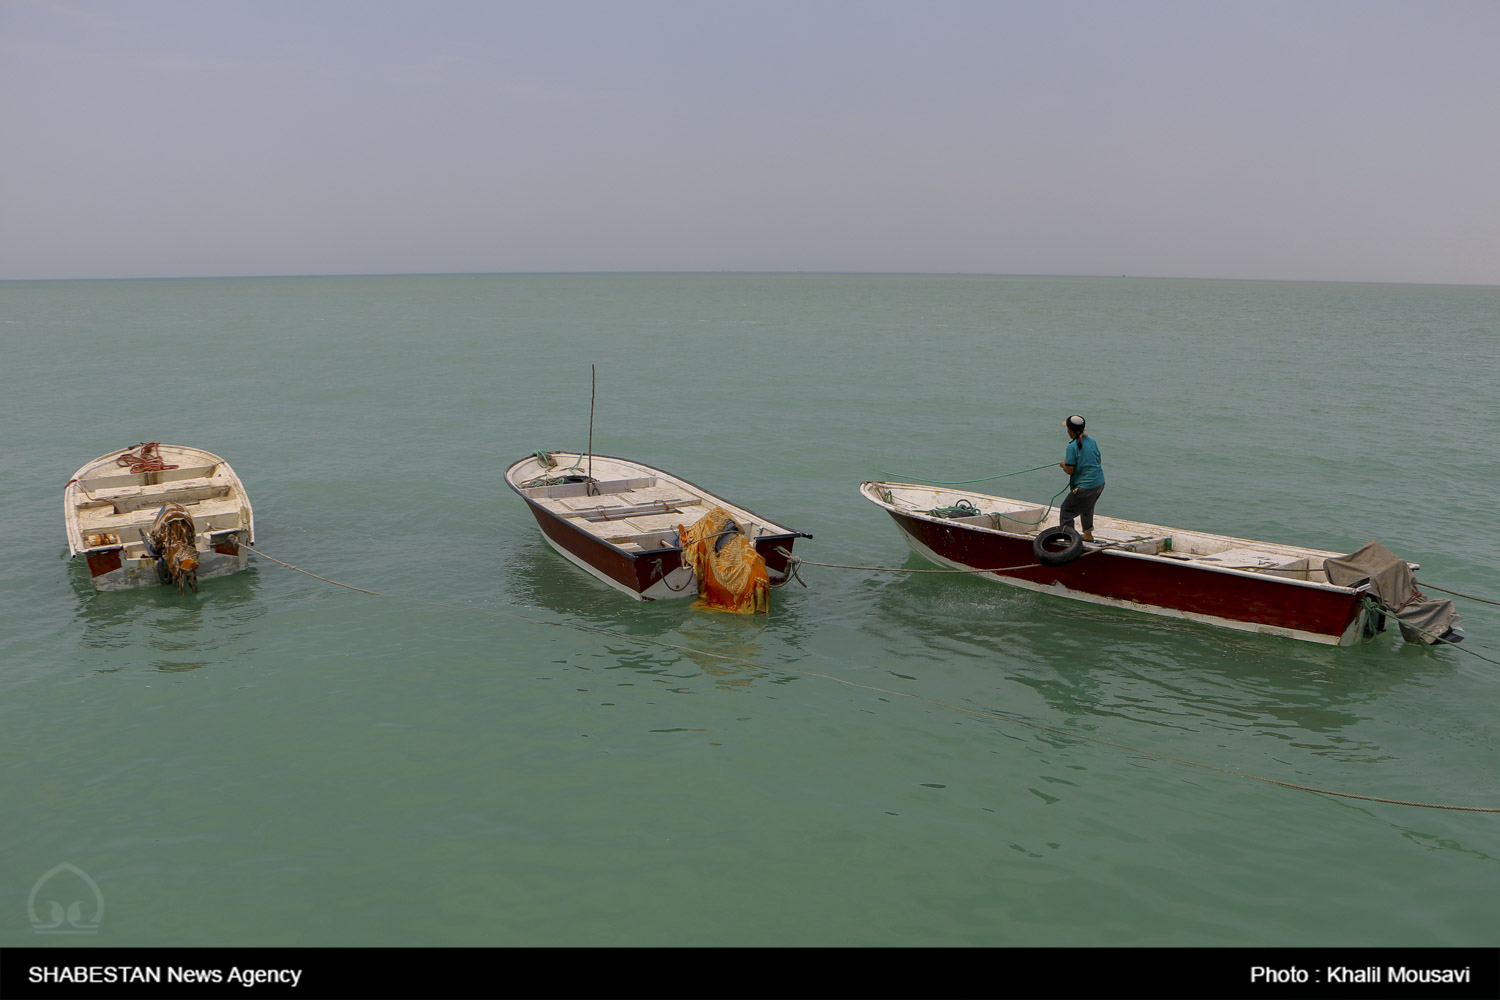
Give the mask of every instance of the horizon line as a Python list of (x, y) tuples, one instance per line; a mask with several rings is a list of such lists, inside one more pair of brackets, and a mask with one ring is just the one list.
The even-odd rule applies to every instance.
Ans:
[(1178, 275), (1032, 272), (930, 271), (862, 271), (791, 269), (651, 270), (614, 269), (608, 270), (426, 271), (222, 274), (0, 278), (0, 283), (92, 281), (158, 281), (365, 278), (420, 277), (527, 277), (564, 276), (729, 276), (922, 277), (984, 278), (1064, 278), (1106, 280), (1208, 281), (1259, 283), (1341, 284), (1487, 288), (1500, 287), (1500, 283), (1374, 280), (1370, 279), (1346, 279), (1182, 276)]

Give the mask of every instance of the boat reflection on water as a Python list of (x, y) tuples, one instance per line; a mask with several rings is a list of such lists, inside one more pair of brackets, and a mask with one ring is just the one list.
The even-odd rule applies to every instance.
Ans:
[[(267, 613), (265, 603), (257, 593), (257, 569), (253, 568), (216, 581), (214, 586), (186, 600), (174, 588), (164, 587), (107, 592), (79, 589), (75, 613), (78, 637), (88, 662), (95, 663), (102, 652), (116, 659), (95, 667), (99, 672), (114, 672), (144, 665), (163, 672), (182, 672), (224, 663), (240, 655), (255, 633), (255, 622)], [(119, 662), (117, 658), (129, 651), (137, 652), (130, 662)], [(151, 660), (138, 658), (144, 649), (158, 658)]]
[[(795, 599), (779, 601), (771, 618), (695, 610), (681, 602), (622, 602), (611, 586), (570, 570), (533, 534), (523, 542), (510, 543), (498, 554), (506, 584), (506, 613), (529, 617), (533, 608), (539, 620), (557, 619), (577, 625), (577, 657), (609, 659), (603, 669), (625, 669), (648, 675), (675, 686), (705, 675), (721, 686), (744, 687), (764, 680), (781, 683), (796, 675), (771, 665), (802, 659), (802, 648), (811, 631)], [(604, 636), (589, 630), (602, 630), (613, 634)], [(602, 642), (608, 654), (597, 649)]]
[[(1042, 700), (1047, 710), (1033, 721), (1060, 726), (1076, 724), (1081, 717), (1110, 720), (1096, 731), (1120, 734), (1125, 727), (1150, 726), (1160, 730), (1237, 732), (1294, 741), (1313, 752), (1351, 759), (1377, 759), (1385, 750), (1349, 733), (1371, 714), (1365, 706), (1389, 693), (1446, 673), (1449, 667), (1426, 647), (1403, 645), (1393, 659), (1384, 636), (1370, 650), (1285, 642), (1186, 621), (1143, 616), (1115, 608), (1077, 603), (1062, 605), (1045, 595), (1004, 588), (962, 575), (912, 574), (883, 585), (870, 629), (886, 634), (887, 643), (917, 644), (921, 652), (903, 658), (899, 669), (919, 692), (927, 676), (936, 674), (952, 685), (954, 670), (971, 664), (970, 689), (993, 691), (974, 695), (974, 708), (1001, 716), (1027, 713), (1034, 700), (1004, 695), (1019, 686)], [(931, 564), (912, 554), (906, 568), (930, 568)]]

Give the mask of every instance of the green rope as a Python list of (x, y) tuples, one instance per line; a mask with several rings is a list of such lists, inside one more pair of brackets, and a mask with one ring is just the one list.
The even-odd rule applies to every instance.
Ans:
[(1070, 487), (1066, 486), (1052, 497), (1047, 508), (1043, 513), (1040, 520), (1036, 521), (1030, 521), (1023, 519), (1017, 518), (1009, 514), (1002, 515), (1018, 523), (1036, 526), (1044, 522), (1050, 514), (1058, 498), (1068, 491)]
[[(969, 516), (984, 513), (966, 499), (960, 499), (957, 505), (950, 507), (941, 507), (923, 511), (932, 516), (942, 517), (949, 516)], [(1017, 523), (1035, 526), (1045, 523), (1058, 499), (1071, 488), (1066, 486), (1051, 498), (1040, 519), (1032, 521), (1016, 517), (1010, 513), (998, 512), (1004, 517)], [(886, 504), (894, 505), (902, 503), (915, 508), (914, 504), (895, 498), (890, 490), (882, 486), (878, 491), (881, 498)]]
[(1435, 641), (1428, 644), (1429, 648), (1440, 647), (1454, 649), (1468, 654), (1495, 665), (1500, 665), (1500, 660), (1493, 659), (1466, 647), (1462, 644), (1445, 640), (1429, 631), (1408, 622), (1402, 622), (1398, 616), (1380, 605), (1367, 595), (1363, 600), (1369, 613), (1374, 614), (1385, 614), (1395, 619), (1398, 627), (1407, 628)]
[[(915, 482), (932, 485), (971, 485), (1056, 467), (1056, 463), (975, 480), (951, 482), (928, 480), (917, 477), (905, 477)], [(956, 506), (935, 508), (926, 512), (931, 515), (941, 517), (966, 516), (981, 513), (969, 500), (960, 500)], [(1052, 497), (1046, 509), (1039, 520), (1033, 521), (1014, 517), (1009, 514), (1002, 515), (1017, 523), (1036, 526), (1045, 522), (1057, 501), (1070, 488), (1066, 486)], [(889, 490), (882, 488), (881, 493), (883, 499), (888, 503), (895, 503)], [(882, 471), (881, 474), (888, 477), (893, 474)]]
[[(929, 480), (916, 477), (904, 477), (909, 480), (921, 483), (935, 485), (968, 485), (996, 480), (1026, 473), (1057, 467), (1055, 462), (1051, 464), (985, 478), (967, 481), (949, 482)], [(894, 474), (881, 471), (882, 475), (889, 477)]]
[[(572, 465), (559, 471), (553, 476), (544, 475), (520, 484), (522, 488), (531, 488), (550, 485), (554, 485), (557, 481), (575, 472), (581, 472), (583, 459), (580, 455)], [(552, 453), (542, 450), (538, 450), (532, 453), (540, 468), (545, 470), (554, 468), (558, 463)]]
[(927, 513), (933, 516), (946, 518), (974, 516), (982, 513), (972, 502), (966, 499), (960, 499), (955, 505), (931, 509)]

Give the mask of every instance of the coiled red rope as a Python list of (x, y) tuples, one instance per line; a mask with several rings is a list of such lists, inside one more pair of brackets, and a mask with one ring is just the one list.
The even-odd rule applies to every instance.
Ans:
[(117, 466), (126, 467), (133, 474), (162, 471), (179, 468), (177, 465), (165, 464), (159, 455), (159, 442), (149, 442), (138, 445), (138, 451), (128, 451), (116, 458)]

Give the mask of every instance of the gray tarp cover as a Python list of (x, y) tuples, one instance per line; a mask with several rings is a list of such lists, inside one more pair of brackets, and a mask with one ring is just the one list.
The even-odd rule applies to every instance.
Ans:
[(1326, 560), (1325, 568), (1329, 582), (1337, 586), (1358, 587), (1368, 584), (1370, 595), (1400, 622), (1403, 639), (1431, 643), (1459, 624), (1460, 620), (1452, 601), (1429, 599), (1417, 590), (1413, 573), (1408, 563), (1373, 540), (1350, 555)]

